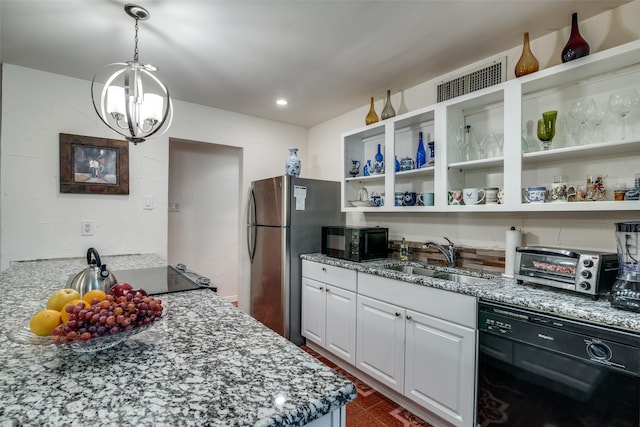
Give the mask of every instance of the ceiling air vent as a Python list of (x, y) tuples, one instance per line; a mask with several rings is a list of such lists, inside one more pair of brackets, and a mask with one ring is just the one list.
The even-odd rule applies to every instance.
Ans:
[(478, 68), (468, 71), (464, 74), (438, 84), (436, 88), (437, 92), (437, 102), (441, 102), (488, 87), (498, 84), (506, 79), (506, 57), (502, 57), (491, 61), (482, 65)]

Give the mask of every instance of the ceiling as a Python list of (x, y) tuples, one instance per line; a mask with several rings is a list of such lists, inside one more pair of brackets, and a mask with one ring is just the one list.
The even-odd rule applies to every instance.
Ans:
[[(629, 1), (515, 0), (490, 1), (470, 0), (377, 1), (323, 0), (141, 0), (136, 2), (151, 13), (150, 20), (139, 22), (139, 61), (157, 66), (161, 77), (175, 99), (251, 115), (305, 127), (309, 127), (368, 104), (369, 97), (383, 98), (388, 88), (394, 93), (522, 44), (523, 31), (529, 31), (532, 39), (568, 26), (573, 11), (577, 11), (581, 21)], [(133, 60), (134, 20), (124, 13), (123, 0), (0, 0), (0, 58), (2, 62), (70, 76), (90, 81), (97, 70), (108, 63)], [(281, 97), (289, 100), (287, 107), (276, 107), (275, 100)]]

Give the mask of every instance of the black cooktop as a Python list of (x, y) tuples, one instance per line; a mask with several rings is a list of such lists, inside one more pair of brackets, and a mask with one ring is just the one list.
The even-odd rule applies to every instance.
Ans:
[(135, 288), (143, 288), (148, 294), (153, 295), (201, 289), (209, 289), (217, 293), (217, 287), (209, 283), (209, 279), (187, 269), (184, 265), (179, 264), (175, 267), (171, 266), (114, 271), (112, 271), (118, 282), (126, 282), (130, 284)]

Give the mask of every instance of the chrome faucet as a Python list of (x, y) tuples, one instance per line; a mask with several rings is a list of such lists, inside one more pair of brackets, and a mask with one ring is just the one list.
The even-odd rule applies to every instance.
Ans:
[(448, 241), (448, 248), (446, 249), (442, 246), (438, 244), (432, 242), (428, 242), (423, 245), (423, 249), (435, 248), (439, 251), (444, 255), (447, 262), (448, 267), (455, 267), (455, 249), (454, 245), (452, 241), (446, 237), (443, 238)]

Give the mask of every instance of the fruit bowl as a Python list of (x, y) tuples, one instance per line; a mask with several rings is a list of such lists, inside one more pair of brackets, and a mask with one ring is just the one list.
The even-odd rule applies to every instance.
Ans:
[(146, 324), (127, 331), (123, 331), (112, 335), (106, 335), (86, 340), (77, 340), (60, 343), (56, 343), (53, 336), (39, 336), (32, 333), (29, 327), (29, 320), (8, 332), (8, 338), (15, 343), (23, 344), (40, 345), (40, 346), (53, 345), (60, 349), (67, 349), (74, 352), (81, 353), (89, 353), (101, 351), (115, 346), (121, 342), (150, 328), (156, 325), (166, 317), (167, 307), (163, 301), (163, 310), (162, 315), (156, 320)]

